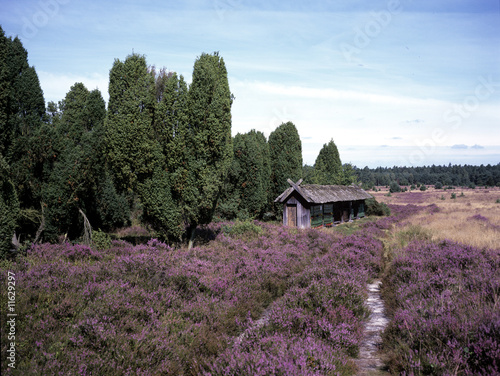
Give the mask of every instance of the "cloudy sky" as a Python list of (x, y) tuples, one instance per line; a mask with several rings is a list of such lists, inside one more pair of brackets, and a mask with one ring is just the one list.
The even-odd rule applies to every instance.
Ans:
[(60, 101), (75, 82), (82, 82), (90, 89), (100, 88), (106, 101), (109, 72), (115, 58), (123, 60), (133, 52), (145, 55), (149, 64), (182, 74), (190, 82), (194, 61), (201, 53), (218, 51), (226, 63), (231, 91), (236, 97), (233, 107), (233, 135), (255, 129), (268, 135), (282, 122), (291, 121), (296, 125), (302, 140), (304, 163), (313, 164), (322, 145), (333, 138), (339, 149), (342, 161), (361, 167), (444, 164), (500, 164), (500, 0), (321, 0), (315, 1), (241, 0), (137, 1), (85, 0), (0, 0), (0, 23), (7, 36), (19, 36), (28, 52), (29, 61), (37, 70), (46, 101)]

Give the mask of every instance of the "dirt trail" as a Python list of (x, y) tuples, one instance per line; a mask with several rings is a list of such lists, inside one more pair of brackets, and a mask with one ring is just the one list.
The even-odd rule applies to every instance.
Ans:
[(380, 294), (380, 289), (381, 281), (376, 279), (373, 283), (368, 285), (369, 290), (368, 295), (367, 304), (371, 312), (369, 319), (365, 325), (365, 338), (360, 348), (359, 359), (356, 361), (359, 369), (357, 376), (378, 375), (389, 375), (384, 371), (383, 364), (378, 351), (381, 343), (381, 334), (388, 322), (384, 312), (384, 306)]

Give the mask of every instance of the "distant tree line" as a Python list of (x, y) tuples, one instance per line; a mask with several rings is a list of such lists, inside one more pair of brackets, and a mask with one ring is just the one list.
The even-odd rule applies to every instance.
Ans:
[(466, 165), (430, 166), (418, 167), (380, 167), (372, 169), (366, 167), (362, 169), (354, 168), (354, 173), (358, 180), (362, 183), (364, 188), (372, 188), (375, 186), (389, 186), (394, 182), (401, 186), (421, 185), (456, 186), (465, 186), (469, 187), (482, 186), (500, 186), (500, 163), (496, 165), (482, 165), (478, 166)]

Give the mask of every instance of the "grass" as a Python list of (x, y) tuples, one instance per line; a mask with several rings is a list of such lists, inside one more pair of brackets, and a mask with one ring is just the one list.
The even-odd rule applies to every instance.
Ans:
[[(412, 204), (420, 206), (436, 205), (437, 209), (431, 215), (427, 212), (422, 212), (411, 217), (406, 222), (407, 226), (419, 226), (432, 234), (432, 241), (438, 241), (447, 239), (481, 248), (498, 248), (500, 216), (500, 206), (496, 204), (500, 195), (500, 188), (480, 189), (460, 189), (463, 195), (458, 194), (455, 199), (442, 200), (442, 191), (430, 188), (426, 191), (394, 193), (391, 197), (387, 197), (384, 190), (371, 193), (379, 202), (401, 205)], [(474, 219), (479, 215), (486, 220), (480, 220)]]

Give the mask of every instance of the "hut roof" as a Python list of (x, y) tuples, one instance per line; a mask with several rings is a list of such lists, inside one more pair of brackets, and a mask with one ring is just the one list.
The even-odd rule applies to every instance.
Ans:
[(320, 204), (332, 202), (348, 201), (363, 200), (372, 198), (372, 196), (359, 187), (355, 186), (329, 185), (306, 185), (300, 186), (293, 183), (293, 186), (285, 190), (280, 196), (276, 198), (275, 202), (285, 202), (294, 190), (295, 191), (300, 194), (307, 202), (312, 203)]

